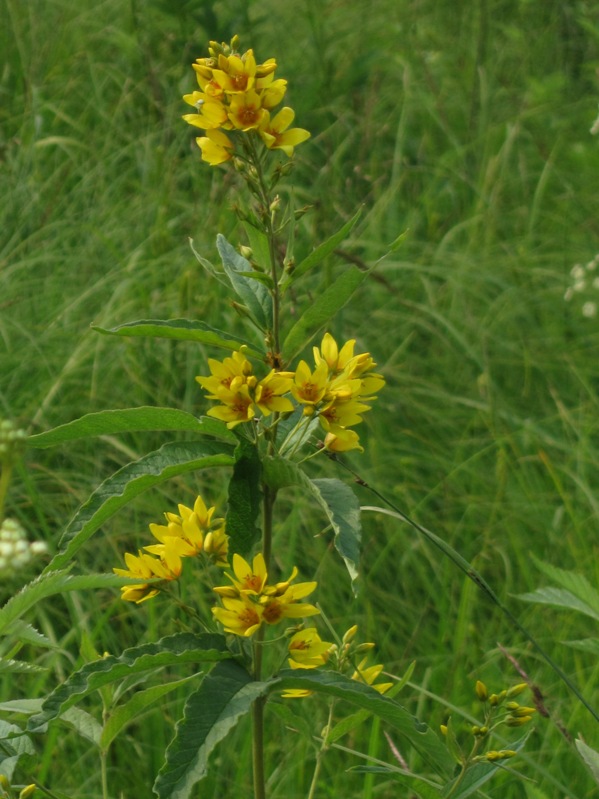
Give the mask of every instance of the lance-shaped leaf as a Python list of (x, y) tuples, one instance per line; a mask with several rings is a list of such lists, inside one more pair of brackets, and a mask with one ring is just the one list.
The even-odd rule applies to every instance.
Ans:
[(296, 670), (285, 669), (269, 682), (270, 692), (291, 689), (305, 689), (346, 700), (351, 703), (370, 712), (395, 728), (418, 751), (425, 762), (438, 773), (447, 778), (452, 774), (454, 765), (453, 761), (439, 737), (424, 723), (420, 721), (396, 701), (380, 694), (370, 686), (332, 671), (313, 670), (300, 673)]
[(192, 414), (176, 409), (145, 406), (141, 407), (97, 412), (88, 414), (80, 418), (47, 431), (27, 438), (27, 445), (38, 448), (44, 448), (79, 439), (107, 435), (113, 435), (126, 432), (185, 430), (235, 443), (237, 439), (224, 422), (208, 417), (197, 418)]
[(330, 238), (319, 245), (304, 259), (298, 264), (292, 272), (285, 275), (281, 282), (281, 286), (284, 287), (294, 282), (300, 277), (313, 268), (319, 265), (326, 258), (345, 240), (356, 224), (361, 214), (361, 209), (334, 234)]
[(175, 737), (166, 751), (166, 761), (155, 782), (154, 791), (160, 799), (187, 799), (196, 783), (205, 776), (209, 756), (215, 747), (250, 709), (255, 700), (265, 695), (269, 687), (268, 683), (253, 681), (249, 674), (235, 661), (220, 662), (204, 680), (199, 689), (190, 696), (185, 707), (183, 719), (177, 725)]
[(220, 233), (217, 237), (217, 246), (224, 268), (233, 288), (244, 304), (258, 327), (263, 331), (270, 330), (272, 326), (272, 297), (267, 287), (260, 282), (242, 274), (252, 272), (251, 264), (235, 250), (235, 249)]
[(350, 299), (366, 278), (369, 273), (351, 265), (321, 294), (314, 301), (303, 313), (288, 333), (285, 339), (282, 350), (284, 358), (288, 362), (295, 358), (313, 337)]
[(86, 695), (118, 680), (138, 674), (151, 672), (183, 663), (195, 664), (223, 660), (233, 657), (227, 648), (224, 636), (213, 634), (202, 634), (180, 633), (163, 638), (155, 643), (147, 644), (125, 650), (120, 656), (107, 656), (99, 660), (88, 663), (69, 676), (67, 680), (55, 689), (44, 702), (40, 713), (29, 719), (28, 730), (38, 731), (51, 720), (56, 718)]
[(38, 603), (54, 595), (61, 594), (67, 591), (96, 589), (116, 587), (135, 582), (130, 579), (108, 574), (72, 575), (66, 571), (58, 571), (43, 574), (23, 587), (20, 591), (8, 600), (0, 610), (0, 635), (14, 635), (18, 638), (22, 628), (19, 619), (29, 610)]
[(234, 462), (232, 446), (224, 442), (203, 441), (199, 442), (172, 442), (125, 466), (101, 484), (85, 503), (81, 506), (66, 528), (59, 543), (60, 549), (45, 571), (63, 567), (97, 530), (122, 507), (146, 490), (183, 473), (216, 466), (232, 466)]
[(193, 679), (197, 679), (199, 675), (191, 675), (182, 679), (171, 681), (153, 686), (147, 689), (138, 691), (125, 703), (111, 711), (102, 731), (99, 743), (102, 749), (106, 750), (121, 731), (136, 720), (140, 714), (164, 696)]
[(228, 508), (226, 518), (226, 528), (229, 539), (229, 546), (231, 554), (236, 553), (247, 555), (253, 545), (261, 535), (256, 523), (260, 511), (262, 498), (260, 485), (261, 477), (261, 463), (257, 447), (246, 440), (242, 438), (235, 452), (236, 461), (234, 467), (228, 490)]
[(246, 355), (263, 359), (265, 352), (260, 352), (254, 345), (242, 338), (229, 333), (211, 327), (203, 322), (184, 319), (174, 319), (172, 320), (140, 320), (127, 323), (111, 328), (105, 328), (98, 326), (91, 326), (95, 330), (103, 334), (125, 337), (153, 337), (182, 340), (193, 341), (228, 350), (237, 350), (243, 345), (247, 346)]
[(324, 511), (332, 527), (335, 537), (335, 547), (344, 560), (354, 587), (358, 574), (361, 534), (360, 507), (358, 499), (350, 487), (338, 479), (332, 478), (310, 480), (297, 464), (282, 458), (265, 458), (263, 464), (265, 482), (275, 489), (296, 485), (302, 488), (313, 497)]
[(310, 480), (313, 495), (317, 500), (328, 517), (335, 534), (335, 547), (344, 560), (355, 590), (355, 582), (358, 576), (358, 568), (361, 536), (360, 505), (356, 496), (350, 487), (338, 479), (332, 478)]

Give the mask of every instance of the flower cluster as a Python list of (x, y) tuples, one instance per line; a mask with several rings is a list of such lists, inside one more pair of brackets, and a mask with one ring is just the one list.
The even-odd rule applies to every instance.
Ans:
[(27, 436), (25, 431), (17, 428), (11, 420), (3, 419), (0, 422), (0, 463), (11, 464), (17, 455), (19, 455), (24, 448)]
[(599, 275), (597, 272), (599, 265), (599, 253), (585, 265), (579, 264), (575, 264), (570, 271), (571, 285), (565, 290), (564, 299), (568, 302), (575, 300), (579, 300), (582, 315), (587, 318), (592, 318), (596, 316), (598, 309)]
[(236, 154), (236, 145), (239, 140), (244, 147), (244, 136), (258, 137), (267, 149), (280, 149), (290, 158), (296, 146), (310, 137), (310, 132), (299, 128), (290, 128), (295, 115), (290, 107), (284, 106), (275, 116), (271, 117), (271, 110), (281, 103), (287, 88), (287, 80), (274, 78), (277, 65), (273, 57), (259, 65), (251, 49), (242, 54), (238, 52), (239, 41), (236, 35), (229, 45), (225, 43), (210, 42), (209, 57), (197, 59), (193, 66), (200, 89), (184, 96), (184, 101), (196, 109), (196, 113), (183, 115), (183, 119), (190, 124), (205, 131), (205, 136), (195, 139), (202, 152), (202, 159), (212, 165), (218, 165), (231, 159)]
[(116, 568), (112, 570), (118, 575), (142, 580), (139, 584), (128, 585), (121, 588), (122, 599), (138, 603), (156, 596), (159, 592), (161, 582), (168, 582), (178, 579), (182, 572), (182, 558), (194, 557), (203, 553), (212, 563), (222, 567), (228, 566), (228, 540), (223, 518), (213, 518), (215, 507), (207, 508), (202, 498), (198, 496), (192, 509), (180, 504), (178, 508), (179, 514), (165, 512), (166, 525), (150, 524), (150, 530), (159, 543), (145, 547), (136, 554), (126, 553), (124, 557), (127, 569)]
[(206, 396), (221, 403), (208, 411), (208, 415), (223, 420), (231, 428), (242, 422), (252, 421), (258, 410), (267, 417), (273, 412), (283, 413), (293, 411), (294, 407), (290, 400), (282, 396), (290, 391), (293, 381), (293, 373), (272, 371), (259, 381), (253, 373), (253, 366), (245, 356), (243, 347), (221, 362), (214, 359), (207, 359), (211, 374), (207, 377), (197, 376), (196, 381), (210, 393)]
[(6, 517), (0, 525), (0, 577), (16, 571), (26, 566), (34, 557), (47, 553), (47, 545), (41, 541), (29, 542), (23, 528), (18, 521)]
[(313, 347), (314, 365), (312, 370), (305, 360), (299, 362), (295, 371), (271, 371), (260, 381), (253, 373), (252, 363), (244, 356), (243, 348), (221, 361), (209, 359), (210, 376), (196, 376), (196, 380), (208, 393), (207, 398), (220, 403), (208, 411), (209, 415), (225, 421), (230, 428), (244, 422), (252, 421), (259, 410), (265, 417), (274, 412), (289, 413), (296, 408), (290, 397), (302, 408), (304, 416), (317, 416), (326, 433), (324, 444), (327, 449), (337, 452), (360, 448), (358, 435), (352, 428), (362, 421), (362, 415), (369, 410), (376, 394), (385, 384), (383, 376), (371, 372), (376, 365), (369, 353), (354, 354), (355, 340), (348, 340), (340, 349), (332, 336), (326, 332), (319, 347)]
[(223, 626), (226, 632), (241, 636), (249, 637), (257, 631), (262, 623), (273, 625), (286, 618), (303, 618), (319, 614), (319, 610), (313, 605), (299, 601), (310, 595), (317, 586), (317, 582), (305, 582), (292, 585), (298, 573), (295, 567), (287, 580), (271, 585), (267, 583), (268, 576), (264, 556), (260, 553), (254, 557), (251, 565), (238, 554), (234, 554), (232, 562), (233, 574), (225, 573), (232, 584), (213, 588), (220, 597), (223, 606), (212, 608), (213, 615)]
[[(383, 670), (383, 664), (368, 665), (368, 653), (375, 647), (373, 642), (359, 644), (354, 641), (359, 627), (355, 624), (344, 635), (340, 646), (321, 640), (315, 628), (308, 628), (295, 633), (289, 641), (289, 666), (294, 669), (310, 669), (329, 664), (332, 670), (346, 674), (353, 680), (367, 684), (383, 695), (392, 687), (392, 682), (382, 683), (375, 683)], [(303, 698), (314, 693), (308, 689), (287, 689), (282, 693), (283, 698)]]

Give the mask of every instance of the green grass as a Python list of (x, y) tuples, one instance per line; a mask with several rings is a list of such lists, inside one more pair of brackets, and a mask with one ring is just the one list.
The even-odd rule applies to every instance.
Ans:
[[(0, 0), (0, 51), (7, 55), (0, 76), (0, 357), (0, 412), (36, 432), (98, 409), (155, 404), (201, 412), (205, 407), (193, 379), (210, 353), (181, 343), (113, 340), (89, 330), (139, 318), (195, 317), (239, 333), (243, 327), (192, 256), (186, 241), (214, 260), (216, 232), (240, 238), (233, 210), (236, 187), (222, 170), (205, 167), (180, 116), (186, 110), (179, 97), (193, 85), (189, 62), (203, 53), (207, 39), (225, 39), (235, 32), (261, 57), (276, 56), (300, 124), (314, 135), (299, 151), (294, 176), (296, 204), (315, 206), (299, 225), (297, 251), (305, 253), (364, 206), (362, 217), (343, 253), (371, 264), (403, 230), (407, 237), (336, 321), (333, 332), (372, 352), (389, 383), (366, 422), (366, 453), (350, 460), (362, 476), (469, 559), (596, 708), (599, 703), (596, 661), (561, 642), (597, 634), (582, 616), (525, 604), (514, 597), (547, 583), (529, 555), (599, 580), (597, 319), (581, 316), (582, 297), (564, 302), (572, 265), (590, 261), (599, 250), (596, 199), (599, 148), (589, 132), (599, 101), (594, 74), (599, 63), (599, 17), (592, 3), (480, 0), (476, 3), (384, 1), (367, 13), (359, 2), (247, 3)], [(551, 716), (539, 719), (518, 768), (532, 783), (500, 775), (484, 795), (505, 799), (586, 798), (594, 787), (567, 736), (581, 735), (598, 749), (597, 724), (524, 640), (459, 571), (412, 530), (376, 513), (366, 513), (362, 591), (354, 601), (341, 568), (318, 537), (323, 521), (311, 508), (284, 493), (278, 535), (301, 565), (322, 557), (319, 600), (342, 629), (357, 621), (391, 673), (402, 674), (415, 659), (413, 682), (399, 699), (435, 727), (447, 717), (446, 702), (472, 714), (474, 681), (481, 678), (497, 689), (521, 679), (496, 644), (503, 645), (541, 689)], [(57, 642), (55, 652), (26, 654), (49, 669), (41, 676), (0, 679), (0, 700), (42, 696), (81, 662), (80, 637), (87, 630), (97, 650), (114, 652), (170, 631), (178, 616), (162, 604), (126, 608), (113, 593), (73, 595), (39, 608), (30, 620)], [(130, 436), (29, 453), (13, 484), (8, 511), (53, 549), (70, 515), (99, 483), (124, 463), (165, 441), (162, 436)], [(184, 697), (181, 692), (117, 740), (108, 765), (111, 796), (147, 797)], [(78, 559), (76, 569), (108, 570), (144, 538), (148, 523), (199, 488), (192, 477), (142, 498), (98, 533)], [(85, 742), (63, 725), (37, 738), (32, 774), (72, 798), (101, 796), (97, 760)], [(306, 796), (312, 770), (312, 746), (272, 714), (273, 760), (283, 758), (272, 782), (272, 797)], [(198, 795), (238, 796), (249, 791), (249, 730), (241, 724), (217, 755), (214, 772)], [(350, 769), (360, 758), (332, 750), (323, 765), (321, 796), (393, 797), (403, 789), (382, 776), (366, 782)], [(388, 742), (365, 727), (342, 744), (393, 762)], [(226, 487), (216, 473), (201, 483), (203, 493), (223, 505)], [(311, 292), (319, 291), (346, 262), (340, 253), (316, 277)], [(319, 714), (313, 705), (295, 710), (307, 719)], [(364, 489), (359, 496), (365, 505), (378, 504)], [(394, 740), (409, 764), (414, 756)]]

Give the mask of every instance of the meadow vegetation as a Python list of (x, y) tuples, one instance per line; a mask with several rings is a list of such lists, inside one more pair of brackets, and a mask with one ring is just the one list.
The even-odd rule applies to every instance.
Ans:
[[(194, 380), (210, 352), (189, 342), (111, 339), (91, 330), (137, 319), (195, 318), (240, 334), (242, 323), (187, 246), (214, 260), (217, 231), (234, 241), (243, 237), (234, 209), (238, 187), (229, 174), (201, 163), (180, 96), (194, 87), (190, 65), (210, 40), (228, 40), (235, 33), (261, 57), (276, 56), (281, 76), (287, 77), (298, 123), (313, 133), (294, 158), (294, 203), (314, 208), (298, 224), (296, 251), (305, 254), (363, 208), (353, 232), (294, 301), (303, 309), (346, 264), (372, 265), (403, 232), (402, 245), (384, 259), (336, 320), (333, 334), (371, 352), (388, 384), (363, 426), (364, 453), (346, 458), (362, 478), (467, 558), (596, 709), (599, 704), (596, 616), (520, 598), (554, 582), (542, 563), (582, 575), (591, 587), (599, 584), (599, 326), (588, 304), (599, 301), (591, 270), (567, 302), (573, 267), (590, 263), (599, 251), (599, 219), (596, 208), (599, 143), (590, 133), (599, 104), (599, 11), (591, 1), (517, 0), (380, 0), (368, 10), (357, 0), (214, 2), (154, 0), (0, 0), (0, 229), (0, 414), (35, 434), (95, 410), (156, 404), (205, 414), (207, 404)], [(356, 596), (320, 536), (323, 520), (290, 492), (281, 496), (284, 547), (298, 567), (318, 560), (319, 600), (340, 627), (357, 622), (390, 674), (403, 675), (416, 662), (400, 702), (436, 730), (451, 715), (455, 726), (472, 724), (477, 679), (498, 690), (527, 678), (539, 689), (535, 729), (512, 767), (526, 779), (504, 770), (478, 794), (503, 799), (587, 799), (597, 788), (572, 742), (578, 736), (599, 750), (598, 723), (504, 615), (447, 559), (411, 528), (379, 513), (365, 511), (361, 591)], [(12, 720), (10, 700), (42, 697), (95, 653), (117, 652), (179, 628), (178, 610), (158, 601), (131, 607), (114, 590), (71, 592), (36, 606), (29, 618), (56, 646), (18, 653), (44, 671), (0, 675), (0, 719)], [(96, 486), (119, 467), (167, 440), (162, 433), (138, 433), (28, 452), (14, 475), (5, 511), (53, 552), (70, 517)], [(78, 555), (75, 572), (108, 572), (147, 537), (147, 526), (172, 505), (205, 491), (222, 508), (227, 496), (217, 473), (206, 472), (144, 494), (106, 526)], [(186, 694), (183, 684), (117, 738), (108, 753), (110, 796), (147, 798)], [(389, 799), (404, 789), (388, 774), (359, 773), (365, 755), (394, 763), (397, 749), (409, 768), (414, 754), (377, 722), (361, 725), (323, 758), (321, 795)], [(61, 796), (82, 799), (101, 797), (96, 750), (74, 728), (58, 722), (37, 738), (30, 773)], [(314, 748), (294, 727), (318, 712), (312, 707), (270, 716), (280, 764), (270, 780), (271, 797), (304, 797), (312, 775)], [(247, 796), (250, 752), (248, 729), (243, 723), (227, 738), (197, 796)], [(40, 571), (43, 560), (0, 574), (0, 603)], [(315, 466), (313, 474), (352, 478), (330, 463)], [(356, 487), (364, 507), (380, 504), (365, 488)], [(101, 704), (93, 697), (82, 707), (101, 718)]]

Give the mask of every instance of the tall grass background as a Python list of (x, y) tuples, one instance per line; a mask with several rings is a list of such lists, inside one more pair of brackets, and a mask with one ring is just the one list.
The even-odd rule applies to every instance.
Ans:
[[(228, 40), (234, 32), (263, 59), (276, 56), (300, 125), (314, 134), (295, 159), (294, 202), (315, 208), (300, 221), (296, 249), (304, 254), (363, 207), (355, 232), (295, 301), (300, 309), (350, 260), (372, 264), (404, 230), (404, 244), (382, 262), (359, 296), (337, 319), (332, 332), (372, 352), (389, 384), (365, 422), (365, 454), (349, 460), (362, 476), (471, 561), (595, 707), (599, 702), (597, 659), (563, 643), (597, 634), (579, 614), (525, 604), (517, 596), (547, 583), (534, 558), (577, 572), (599, 584), (598, 320), (581, 314), (582, 302), (599, 299), (591, 285), (565, 302), (572, 265), (590, 261), (599, 250), (597, 195), (599, 142), (589, 134), (599, 103), (599, 12), (593, 2), (506, 0), (381, 0), (367, 10), (362, 1), (215, 2), (152, 0), (0, 0), (0, 412), (35, 433), (97, 409), (167, 404), (200, 413), (207, 409), (194, 379), (211, 353), (185, 343), (111, 340), (89, 329), (141, 318), (191, 317), (237, 331), (241, 325), (190, 252), (188, 238), (207, 258), (215, 258), (215, 234), (242, 239), (233, 208), (238, 187), (228, 174), (202, 164), (179, 97), (194, 86), (190, 62), (205, 53), (207, 39)], [(597, 724), (521, 636), (465, 577), (407, 526), (366, 511), (361, 593), (355, 600), (322, 536), (323, 520), (306, 504), (288, 495), (277, 535), (281, 567), (318, 561), (319, 601), (341, 630), (357, 621), (390, 673), (401, 675), (415, 661), (414, 676), (399, 700), (432, 725), (475, 712), (473, 685), (478, 678), (497, 689), (522, 680), (504, 647), (542, 692), (549, 717), (540, 716), (517, 768), (527, 780), (504, 773), (482, 794), (505, 799), (580, 799), (593, 796), (593, 784), (571, 742), (578, 733), (598, 749)], [(56, 642), (56, 650), (28, 655), (48, 670), (41, 676), (0, 679), (0, 700), (42, 696), (82, 662), (81, 641), (87, 637), (99, 653), (117, 651), (177, 629), (182, 620), (161, 601), (129, 608), (112, 593), (71, 595), (39, 608), (31, 620)], [(117, 468), (167, 439), (152, 433), (29, 453), (13, 484), (7, 511), (52, 549), (79, 502)], [(217, 473), (176, 482), (139, 500), (97, 534), (78, 559), (77, 570), (108, 570), (146, 539), (148, 523), (200, 491), (213, 502), (225, 503), (226, 483)], [(112, 796), (147, 797), (184, 699), (184, 690), (123, 734), (111, 752), (109, 778)], [(386, 732), (367, 723), (325, 758), (319, 796), (396, 797), (404, 789), (384, 776), (356, 774), (365, 754), (396, 763)], [(38, 741), (38, 779), (74, 798), (100, 796), (96, 752), (70, 728), (59, 724)], [(273, 797), (305, 797), (313, 765), (313, 745), (296, 731), (318, 710), (294, 705), (295, 721), (272, 714)], [(249, 731), (243, 724), (220, 749), (212, 774), (196, 796), (238, 796), (249, 791)], [(3, 600), (35, 572), (0, 583)], [(188, 586), (189, 597), (208, 606), (199, 588)], [(394, 740), (409, 765), (413, 755)], [(377, 504), (364, 489), (363, 504)]]

